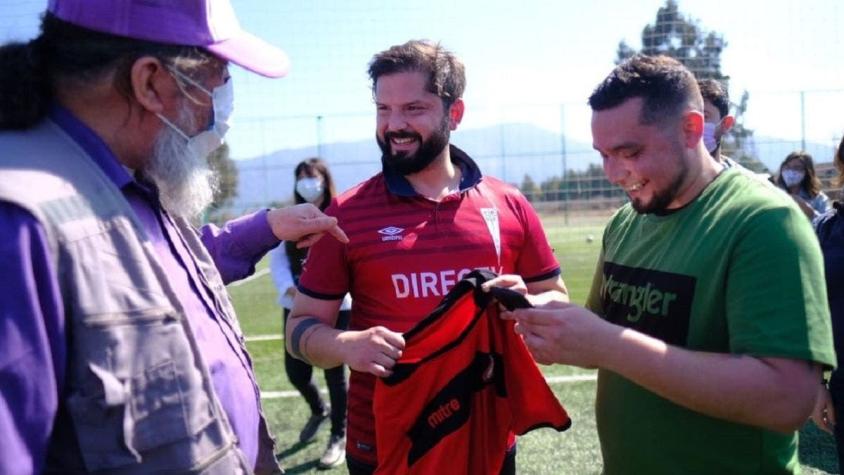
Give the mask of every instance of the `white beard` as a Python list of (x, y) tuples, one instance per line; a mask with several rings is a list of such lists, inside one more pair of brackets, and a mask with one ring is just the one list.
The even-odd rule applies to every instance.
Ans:
[[(171, 214), (190, 220), (198, 217), (213, 201), (213, 197), (219, 183), (219, 177), (209, 166), (208, 157), (198, 157), (189, 153), (185, 139), (169, 127), (163, 127), (155, 141), (152, 158), (143, 171), (146, 176), (151, 179), (158, 189), (162, 207)], [(184, 107), (176, 124), (182, 130), (195, 130), (195, 121), (191, 112)]]

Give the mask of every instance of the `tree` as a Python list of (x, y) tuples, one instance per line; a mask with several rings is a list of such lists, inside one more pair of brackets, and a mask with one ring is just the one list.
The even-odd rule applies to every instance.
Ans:
[[(658, 9), (655, 22), (644, 27), (641, 34), (642, 48), (638, 51), (628, 45), (623, 40), (619, 43), (615, 62), (617, 64), (638, 53), (649, 55), (666, 55), (674, 58), (682, 63), (700, 79), (715, 79), (721, 81), (728, 90), (729, 76), (724, 75), (721, 70), (721, 55), (727, 45), (723, 36), (717, 32), (705, 30), (698, 21), (682, 14), (679, 10), (676, 0), (666, 0), (666, 4)], [(744, 91), (739, 103), (732, 103), (735, 113), (736, 122), (730, 134), (724, 137), (723, 146), (723, 154), (730, 156), (743, 165), (755, 171), (767, 171), (766, 167), (754, 156), (752, 139), (753, 131), (744, 126), (743, 122), (749, 99), (748, 91)]]
[(529, 201), (542, 201), (542, 193), (540, 188), (528, 174), (525, 174), (520, 188), (521, 191)]
[(616, 62), (618, 64), (637, 53), (649, 55), (668, 55), (680, 61), (700, 79), (713, 79), (724, 80), (729, 78), (720, 71), (721, 55), (727, 44), (722, 35), (715, 32), (703, 30), (698, 21), (685, 16), (680, 12), (676, 0), (666, 0), (666, 4), (658, 9), (655, 22), (644, 27), (641, 34), (642, 48), (640, 52), (627, 45), (623, 40), (619, 43)]
[(623, 199), (626, 195), (621, 188), (610, 184), (606, 177), (602, 165), (589, 164), (586, 170), (568, 170), (564, 179), (554, 176), (546, 179), (537, 186), (529, 175), (525, 175), (521, 188), (524, 193), (526, 189), (536, 189), (535, 201), (576, 201), (589, 200), (597, 198), (616, 198)]
[(225, 209), (237, 195), (238, 179), (238, 171), (234, 162), (230, 157), (228, 144), (225, 143), (208, 157), (210, 168), (216, 172), (219, 180), (217, 189), (215, 191), (213, 201), (207, 212), (206, 221), (218, 221), (227, 217)]
[(735, 114), (736, 121), (730, 132), (722, 140), (722, 153), (733, 158), (740, 164), (746, 168), (758, 173), (762, 172), (766, 173), (769, 172), (768, 168), (759, 160), (755, 156), (755, 150), (752, 150), (753, 144), (753, 131), (744, 126), (743, 120), (749, 98), (749, 94), (746, 90), (742, 95), (739, 103), (734, 103)]

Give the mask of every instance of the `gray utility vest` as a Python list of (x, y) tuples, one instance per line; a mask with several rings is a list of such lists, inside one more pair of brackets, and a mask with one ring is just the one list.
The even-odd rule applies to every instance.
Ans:
[[(211, 379), (179, 300), (171, 287), (140, 222), (118, 188), (86, 153), (54, 123), (46, 120), (31, 130), (0, 133), (0, 199), (19, 205), (30, 212), (46, 230), (64, 306), (68, 346), (67, 377), (50, 443), (46, 472), (66, 473), (91, 472), (114, 474), (186, 473), (231, 475), (253, 473), (237, 443), (236, 437), (213, 389)], [(236, 322), (224, 285), (208, 253), (189, 224), (177, 219), (178, 228), (208, 283), (223, 317)], [(262, 415), (260, 431), (261, 441), (256, 474), (281, 473), (274, 456), (274, 444)]]

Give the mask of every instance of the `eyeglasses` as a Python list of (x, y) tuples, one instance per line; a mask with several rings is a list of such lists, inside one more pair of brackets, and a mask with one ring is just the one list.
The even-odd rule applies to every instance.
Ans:
[[(198, 89), (210, 97), (213, 97), (213, 92), (185, 73), (184, 73), (172, 65), (165, 65), (166, 69), (179, 80), (186, 82), (189, 85)], [(225, 77), (223, 84), (227, 83), (230, 79), (227, 73), (227, 69), (223, 66)]]

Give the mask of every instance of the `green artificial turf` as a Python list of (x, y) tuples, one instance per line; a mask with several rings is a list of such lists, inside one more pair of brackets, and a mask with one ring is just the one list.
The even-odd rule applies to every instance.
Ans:
[[(281, 337), (281, 311), (276, 302), (277, 295), (263, 260), (257, 268), (258, 277), (240, 285), (228, 287), (243, 329), (249, 340), (248, 345), (261, 389), (273, 397), (264, 399), (264, 408), (278, 445), (279, 458), (288, 473), (316, 473), (316, 463), (326, 445), (328, 437), (328, 421), (323, 425), (315, 441), (305, 445), (297, 443), (298, 433), (308, 416), (308, 409), (302, 398), (297, 396), (285, 375), (283, 360), (283, 341)], [(597, 474), (601, 471), (600, 450), (594, 420), (594, 381), (577, 382), (552, 382), (551, 387), (572, 418), (573, 426), (562, 434), (550, 429), (538, 429), (518, 439), (517, 471), (521, 474)], [(588, 292), (600, 248), (601, 234), (606, 217), (545, 216), (543, 220), (549, 240), (560, 263), (573, 302), (583, 304)], [(833, 438), (808, 423), (800, 435), (800, 457), (804, 474), (839, 473)], [(560, 377), (574, 375), (593, 375), (595, 371), (563, 366), (542, 366), (545, 377)], [(322, 371), (317, 369), (314, 377), (321, 388), (325, 387)], [(343, 467), (319, 473), (347, 473)], [(251, 338), (268, 336), (272, 339), (255, 341)]]

